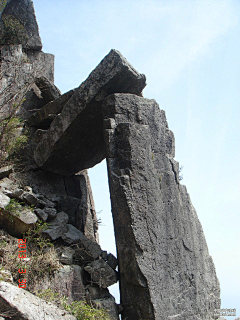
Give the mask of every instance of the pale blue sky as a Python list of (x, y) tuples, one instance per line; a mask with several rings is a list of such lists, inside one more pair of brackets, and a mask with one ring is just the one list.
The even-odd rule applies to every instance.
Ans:
[[(193, 204), (201, 221), (209, 249), (214, 261), (221, 288), (222, 308), (237, 308), (237, 316), (240, 316), (240, 238), (239, 234), (240, 216), (240, 174), (239, 170), (240, 156), (239, 142), (240, 138), (240, 62), (240, 2), (229, 0), (206, 1), (182, 0), (175, 1), (151, 0), (34, 0), (35, 9), (39, 25), (44, 51), (55, 54), (55, 83), (63, 93), (79, 85), (112, 48), (119, 50), (136, 69), (147, 76), (147, 86), (143, 93), (145, 97), (155, 99), (166, 113), (170, 129), (174, 132), (176, 143), (176, 160), (184, 166), (182, 183), (186, 185)], [(111, 251), (115, 250), (111, 238), (111, 217), (106, 170), (104, 163), (90, 170), (90, 175), (97, 211), (103, 210), (101, 217), (105, 226), (100, 227), (101, 244), (103, 248)]]

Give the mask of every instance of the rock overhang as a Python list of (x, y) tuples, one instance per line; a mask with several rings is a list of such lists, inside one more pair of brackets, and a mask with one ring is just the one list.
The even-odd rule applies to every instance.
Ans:
[(92, 167), (103, 160), (105, 155), (103, 136), (102, 103), (105, 97), (114, 93), (130, 93), (141, 96), (142, 91), (146, 84), (146, 79), (144, 75), (137, 72), (117, 50), (112, 50), (91, 73), (87, 79), (76, 89), (61, 111), (52, 122), (48, 131), (44, 134), (35, 151), (34, 156), (36, 163), (47, 170), (66, 175), (73, 174), (83, 169)]

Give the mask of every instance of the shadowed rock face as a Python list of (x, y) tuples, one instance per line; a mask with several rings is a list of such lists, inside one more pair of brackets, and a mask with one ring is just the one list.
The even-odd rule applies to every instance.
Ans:
[[(4, 23), (5, 26), (2, 25), (0, 31), (2, 39), (4, 45), (4, 42), (12, 44), (13, 40), (15, 42), (13, 44), (22, 44), (24, 49), (37, 50), (41, 50), (42, 46), (41, 39), (39, 35), (38, 25), (36, 19), (36, 18), (32, 0), (8, 0), (6, 5), (2, 12), (0, 12), (0, 17)], [(16, 38), (13, 38), (13, 34), (10, 32), (9, 34), (8, 25), (10, 24), (15, 26), (15, 34)]]
[(119, 264), (121, 300), (123, 311), (123, 318), (130, 320), (188, 319), (195, 320), (207, 320), (214, 319), (214, 310), (220, 307), (220, 289), (213, 262), (209, 254), (202, 228), (185, 186), (179, 184), (179, 163), (174, 160), (175, 152), (174, 134), (169, 130), (164, 111), (160, 110), (155, 100), (143, 99), (141, 92), (145, 85), (145, 77), (136, 72), (117, 51), (112, 50), (102, 61), (81, 86), (68, 94), (49, 103), (30, 118), (29, 122), (35, 127), (44, 122), (52, 112), (60, 112), (51, 123), (50, 127), (40, 139), (34, 154), (37, 164), (48, 170), (66, 175), (88, 168), (107, 158), (110, 190), (115, 233)]
[(119, 264), (121, 299), (123, 310), (123, 317), (129, 320), (142, 319), (175, 319), (179, 320), (190, 319), (194, 320), (200, 319), (204, 320), (213, 319), (212, 312), (220, 306), (219, 291), (219, 285), (212, 260), (208, 252), (207, 246), (200, 222), (192, 205), (185, 186), (179, 185), (178, 164), (173, 158), (174, 152), (174, 137), (168, 127), (164, 112), (160, 110), (155, 101), (127, 94), (116, 94), (106, 98), (103, 109), (105, 128), (104, 132), (107, 153), (108, 171), (114, 224)]
[(40, 141), (34, 153), (35, 160), (38, 165), (53, 172), (67, 175), (75, 173), (85, 168), (89, 168), (102, 161), (105, 157), (105, 153), (103, 137), (102, 112), (101, 108), (103, 99), (110, 94), (118, 92), (140, 95), (145, 85), (145, 76), (138, 73), (117, 50), (111, 50), (109, 54), (104, 58), (96, 68), (89, 76), (74, 92), (63, 108), (62, 112), (56, 116), (49, 129)]

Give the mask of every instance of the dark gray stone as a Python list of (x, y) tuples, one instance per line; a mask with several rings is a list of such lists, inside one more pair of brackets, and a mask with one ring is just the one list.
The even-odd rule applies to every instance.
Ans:
[(101, 258), (99, 258), (99, 259), (92, 262), (83, 268), (90, 274), (91, 278), (91, 283), (93, 283), (98, 284), (100, 288), (106, 288), (112, 285), (118, 281), (118, 277), (116, 272)]
[(61, 96), (61, 92), (60, 91), (47, 77), (43, 76), (36, 78), (35, 82), (41, 93), (42, 99), (48, 103), (60, 97)]
[(179, 184), (177, 165), (173, 160), (174, 152), (174, 137), (168, 127), (164, 111), (160, 110), (155, 101), (128, 94), (116, 94), (106, 98), (103, 109), (104, 119), (112, 119), (110, 128), (109, 121), (105, 131), (105, 138), (112, 209), (119, 265), (121, 298), (123, 309), (123, 317), (129, 320), (142, 319), (173, 319), (183, 320), (187, 319), (196, 320), (200, 319), (211, 320), (214, 310), (220, 307), (219, 285), (212, 259), (209, 255), (207, 246), (202, 229), (185, 187)]
[(73, 248), (75, 251), (75, 261), (80, 264), (82, 264), (98, 259), (100, 256), (102, 251), (100, 245), (96, 242), (88, 238), (84, 235), (82, 233), (82, 235), (77, 244), (73, 246)]
[(36, 206), (38, 205), (38, 201), (37, 197), (33, 194), (28, 192), (23, 192), (20, 197), (20, 200), (22, 200), (26, 203), (30, 205)]
[(103, 250), (101, 254), (101, 258), (102, 257), (104, 261), (107, 261), (107, 254), (108, 256), (107, 251), (105, 251)]
[(37, 142), (37, 143), (41, 140), (42, 136), (46, 133), (47, 130), (39, 129), (35, 132), (35, 142)]
[(91, 303), (97, 308), (103, 308), (107, 310), (112, 320), (118, 320), (119, 318), (118, 313), (118, 306), (116, 305), (114, 297), (110, 294), (108, 289), (106, 288), (100, 288), (99, 286), (92, 284), (94, 285), (89, 285), (85, 287), (86, 289), (86, 298), (89, 303)]
[(107, 256), (107, 262), (110, 267), (115, 270), (118, 265), (118, 261), (117, 259), (113, 254), (109, 253)]
[(1, 179), (8, 176), (12, 171), (13, 167), (12, 165), (8, 165), (10, 166), (1, 167), (0, 170), (0, 179)]
[(65, 233), (68, 231), (67, 223), (69, 218), (68, 219), (68, 215), (64, 212), (59, 212), (56, 216), (49, 224), (48, 229), (45, 230), (41, 233), (45, 236), (49, 238), (54, 241), (55, 240), (59, 238)]
[[(83, 274), (83, 270), (80, 266), (76, 265), (64, 265), (56, 271), (51, 276), (47, 275), (41, 278), (37, 279), (29, 285), (28, 284), (28, 289), (34, 292), (41, 290), (50, 289), (55, 292), (60, 294), (60, 296), (66, 296), (68, 299), (68, 303), (72, 303), (74, 301), (79, 301), (84, 300), (85, 295), (85, 291), (83, 283), (84, 281)], [(47, 317), (44, 319), (48, 319)], [(58, 318), (54, 319), (58, 320)]]
[(50, 208), (54, 208), (55, 206), (55, 204), (51, 201), (46, 198), (42, 195), (37, 194), (36, 196), (38, 201), (38, 205), (42, 208), (46, 208), (44, 207)]
[(46, 214), (47, 214), (49, 219), (51, 219), (55, 218), (57, 214), (57, 210), (54, 208), (48, 208), (46, 207), (43, 209)]
[[(15, 34), (17, 34), (16, 40), (14, 37), (14, 44), (22, 44), (24, 48), (34, 50), (41, 50), (42, 46), (41, 40), (39, 34), (39, 32), (32, 0), (10, 0), (7, 4), (2, 13), (1, 18), (4, 23), (6, 18), (11, 18), (13, 22), (14, 20), (16, 25), (19, 24), (19, 26), (15, 30)], [(6, 33), (6, 29), (3, 27), (3, 32), (1, 40), (2, 44), (12, 44), (12, 38)]]
[(44, 222), (46, 222), (48, 218), (48, 214), (43, 210), (38, 208), (39, 209), (35, 209), (34, 211), (41, 221), (42, 220)]
[[(102, 101), (106, 96), (115, 92), (126, 92), (140, 95), (145, 85), (145, 76), (138, 73), (117, 50), (111, 50), (109, 54), (104, 58), (96, 68), (82, 84), (75, 91), (64, 107), (60, 115), (57, 116), (52, 123), (47, 133), (43, 136), (34, 153), (35, 160), (38, 165), (51, 171), (67, 175), (76, 173), (83, 169), (91, 167), (100, 162), (105, 158), (101, 109)], [(79, 137), (77, 145), (72, 137)]]
[(73, 264), (73, 257), (75, 252), (72, 248), (68, 247), (70, 248), (65, 248), (61, 255), (60, 260), (61, 263), (69, 265)]
[(49, 120), (50, 117), (55, 116), (61, 112), (64, 106), (72, 96), (74, 92), (74, 90), (72, 90), (62, 95), (56, 100), (51, 101), (45, 105), (39, 110), (32, 115), (28, 120), (28, 124), (31, 126), (40, 128), (45, 127), (43, 128), (47, 127), (48, 128), (52, 121)]
[(62, 238), (66, 244), (70, 245), (74, 243), (77, 243), (83, 236), (82, 232), (75, 228), (73, 225), (69, 224), (67, 225), (68, 229), (67, 232), (62, 235)]

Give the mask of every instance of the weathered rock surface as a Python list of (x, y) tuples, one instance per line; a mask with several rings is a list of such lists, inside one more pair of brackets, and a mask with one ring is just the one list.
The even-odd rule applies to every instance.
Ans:
[(68, 215), (64, 212), (59, 212), (56, 216), (49, 224), (48, 228), (42, 232), (43, 235), (49, 238), (53, 241), (59, 238), (65, 233), (68, 231), (67, 223), (69, 219)]
[[(7, 0), (7, 5), (0, 14), (2, 18), (11, 17), (21, 25), (25, 21), (21, 44), (14, 46), (2, 46), (1, 51), (1, 70), (0, 89), (1, 119), (7, 118), (13, 109), (11, 99), (18, 103), (25, 98), (16, 115), (28, 121), (30, 138), (27, 146), (21, 155), (24, 169), (20, 172), (0, 170), (0, 226), (17, 237), (23, 221), (28, 227), (33, 223), (21, 216), (14, 216), (5, 209), (11, 198), (36, 206), (32, 218), (51, 222), (49, 227), (43, 234), (72, 248), (65, 249), (60, 259), (66, 265), (54, 275), (54, 280), (46, 279), (35, 284), (41, 289), (50, 287), (68, 296), (71, 301), (83, 299), (87, 295), (88, 300), (111, 310), (112, 319), (119, 319), (114, 299), (105, 288), (117, 280), (116, 266), (118, 261), (120, 280), (122, 317), (131, 320), (143, 319), (210, 320), (215, 309), (220, 307), (219, 286), (212, 260), (209, 255), (202, 229), (185, 187), (179, 184), (179, 164), (174, 159), (174, 135), (168, 128), (164, 111), (160, 110), (155, 101), (142, 98), (141, 93), (145, 85), (145, 76), (138, 73), (116, 50), (112, 50), (78, 88), (62, 95), (53, 83), (54, 56), (41, 52), (41, 42), (31, 0)], [(118, 256), (118, 260), (101, 249), (98, 243), (97, 218), (89, 180), (86, 169), (100, 162), (107, 157), (110, 188)], [(2, 315), (16, 319), (35, 319), (36, 311), (39, 306), (39, 299), (25, 294), (24, 290), (0, 283), (0, 311), (9, 312)], [(53, 315), (54, 308), (46, 309), (41, 301), (40, 317), (47, 319), (74, 319), (63, 315), (58, 308)], [(11, 96), (7, 95), (9, 88), (13, 91)], [(20, 290), (23, 297), (17, 301)]]
[(0, 17), (5, 23), (7, 27), (9, 25), (5, 21), (7, 19), (12, 19), (9, 21), (13, 21), (12, 24), (15, 23), (16, 27), (15, 35), (8, 33), (9, 31), (4, 25), (1, 31), (1, 40), (2, 44), (12, 44), (13, 39), (15, 43), (19, 44), (21, 43), (25, 49), (41, 50), (42, 46), (35, 14), (32, 0), (10, 0), (5, 7)]
[(68, 303), (72, 303), (73, 301), (77, 301), (84, 300), (85, 296), (85, 292), (83, 276), (83, 271), (81, 267), (77, 265), (65, 265), (53, 274), (52, 278), (46, 277), (40, 279), (36, 279), (32, 284), (32, 285), (27, 287), (32, 291), (36, 292), (48, 289), (50, 288), (52, 291), (68, 298)]
[(110, 267), (115, 270), (118, 265), (118, 262), (116, 258), (113, 254), (109, 253), (107, 256), (107, 262)]
[(98, 307), (104, 308), (107, 310), (111, 318), (111, 320), (119, 320), (119, 317), (118, 306), (116, 305), (114, 297), (110, 294), (108, 289), (100, 288), (94, 284), (90, 286), (87, 286), (87, 293), (86, 298), (90, 297), (90, 301), (95, 307), (100, 308)]
[(219, 285), (214, 266), (208, 251), (202, 228), (185, 187), (179, 184), (178, 176), (177, 163), (173, 165), (174, 147), (174, 137), (168, 127), (164, 112), (160, 110), (156, 102), (133, 95), (125, 94), (116, 94), (106, 98), (103, 110), (105, 120), (105, 137), (111, 198), (119, 265), (120, 278), (121, 301), (123, 308), (123, 317), (130, 320), (141, 319), (172, 319), (181, 320), (190, 319), (195, 320), (199, 319), (210, 320), (215, 309), (219, 308), (220, 304), (219, 293)]
[(38, 218), (31, 210), (27, 208), (25, 210), (24, 207), (20, 211), (15, 213), (10, 211), (6, 208), (5, 210), (1, 208), (0, 209), (0, 228), (4, 228), (9, 234), (15, 237), (20, 237), (31, 228), (33, 227), (36, 222), (37, 222)]
[[(138, 73), (117, 50), (111, 50), (109, 54), (104, 58), (96, 68), (82, 84), (74, 92), (72, 96), (65, 105), (62, 111), (53, 121), (48, 131), (44, 134), (35, 151), (34, 156), (36, 163), (41, 167), (45, 168), (50, 171), (67, 175), (73, 174), (83, 169), (91, 167), (100, 162), (105, 158), (101, 109), (102, 101), (106, 96), (115, 92), (125, 92), (140, 95), (145, 85), (145, 76)], [(75, 143), (73, 136), (78, 138), (78, 144)]]
[(76, 260), (87, 261), (87, 262), (98, 259), (100, 256), (102, 251), (100, 245), (94, 241), (88, 238), (84, 235), (82, 234), (80, 238), (78, 243), (74, 246), (73, 247), (75, 250), (75, 258)]
[(37, 74), (38, 77), (44, 77), (53, 83), (54, 79), (54, 56), (50, 54), (46, 54), (41, 51), (28, 51), (27, 53), (23, 52), (22, 45), (12, 45), (2, 46), (0, 54), (1, 62), (1, 67), (0, 92), (1, 118), (7, 118), (12, 111), (12, 101), (18, 105), (25, 97), (25, 100), (18, 109), (16, 115), (23, 119), (27, 119), (32, 114), (36, 112), (34, 110), (42, 107), (50, 101), (41, 97), (41, 91), (35, 83)]
[(10, 198), (1, 192), (0, 193), (0, 208), (3, 209), (8, 206), (8, 205), (10, 202)]
[(58, 308), (54, 305), (39, 298), (25, 290), (17, 287), (9, 283), (1, 281), (0, 284), (0, 311), (2, 316), (15, 320), (34, 320), (38, 319), (53, 320), (59, 319), (70, 320), (76, 320), (76, 318), (65, 311)]
[(1, 179), (8, 176), (12, 171), (12, 167), (13, 168), (10, 164), (9, 166), (7, 166), (0, 168), (0, 179)]
[(106, 288), (112, 285), (118, 281), (117, 273), (101, 258), (99, 259), (94, 261), (87, 265), (84, 269), (90, 274), (92, 283), (96, 283), (98, 284), (100, 288)]
[[(96, 212), (93, 199), (92, 192), (88, 175), (87, 170), (82, 171), (76, 175), (66, 177), (42, 170), (31, 169), (31, 166), (30, 169), (24, 173), (16, 172), (11, 174), (9, 178), (3, 178), (0, 182), (0, 191), (10, 198), (14, 198), (27, 203), (36, 204), (38, 208), (34, 211), (41, 220), (46, 221), (52, 219), (57, 211), (58, 212), (65, 211), (69, 218), (68, 224), (71, 224), (79, 230), (90, 239), (94, 241), (98, 241), (98, 225)], [(31, 192), (23, 190), (15, 181), (21, 181), (21, 183), (31, 188)], [(23, 194), (25, 195), (23, 200)]]
[(72, 248), (68, 247), (70, 248), (66, 248), (62, 253), (60, 258), (60, 262), (64, 264), (71, 265), (73, 262), (73, 256), (75, 252)]
[(28, 120), (28, 124), (33, 127), (42, 128), (46, 128), (48, 129), (52, 121), (53, 121), (57, 114), (61, 113), (62, 110), (64, 106), (72, 96), (74, 92), (74, 90), (72, 90), (60, 96), (58, 99), (51, 101), (45, 105), (31, 116)]
[(4, 270), (4, 268), (1, 268), (0, 271), (0, 281), (3, 281), (13, 283), (13, 278), (11, 272), (8, 270)]

